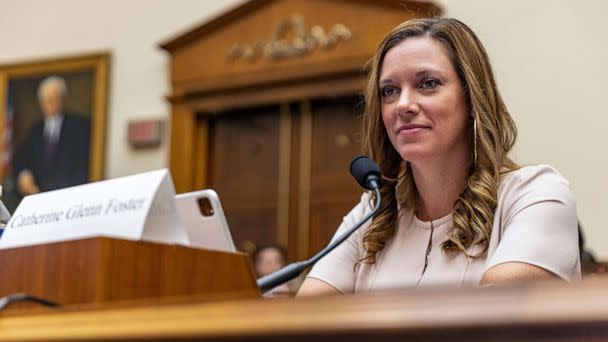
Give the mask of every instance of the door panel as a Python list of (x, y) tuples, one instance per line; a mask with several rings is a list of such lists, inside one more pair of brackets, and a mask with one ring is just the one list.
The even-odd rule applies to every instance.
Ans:
[(210, 121), (210, 164), (209, 185), (218, 192), (237, 248), (242, 249), (244, 241), (250, 241), (257, 245), (276, 241), (277, 229), (278, 146), (279, 132), (279, 109), (275, 106), (270, 107), (252, 108), (222, 113)]
[(310, 253), (316, 252), (328, 243), (344, 217), (359, 200), (362, 190), (350, 175), (348, 167), (352, 158), (361, 153), (360, 130), (362, 106), (362, 100), (357, 96), (318, 100), (312, 101), (311, 109), (313, 117), (312, 131), (310, 217)]

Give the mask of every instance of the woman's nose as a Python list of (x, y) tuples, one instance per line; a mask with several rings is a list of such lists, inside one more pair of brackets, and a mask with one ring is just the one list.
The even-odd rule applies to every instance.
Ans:
[(402, 91), (398, 100), (396, 110), (397, 114), (401, 115), (412, 114), (416, 114), (419, 110), (419, 106), (416, 99), (415, 95), (410, 91), (401, 90)]

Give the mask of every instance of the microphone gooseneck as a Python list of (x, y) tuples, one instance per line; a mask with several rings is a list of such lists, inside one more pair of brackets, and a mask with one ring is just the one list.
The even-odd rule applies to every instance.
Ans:
[(372, 160), (365, 156), (359, 156), (352, 160), (350, 166), (351, 173), (360, 185), (366, 189), (374, 191), (375, 197), (375, 202), (373, 210), (367, 214), (354, 226), (333, 241), (327, 246), (308, 260), (292, 263), (279, 270), (257, 280), (257, 284), (264, 293), (300, 275), (305, 269), (314, 264), (351, 236), (354, 232), (375, 215), (379, 211), (381, 202), (381, 197), (379, 189), (381, 176), (380, 169)]

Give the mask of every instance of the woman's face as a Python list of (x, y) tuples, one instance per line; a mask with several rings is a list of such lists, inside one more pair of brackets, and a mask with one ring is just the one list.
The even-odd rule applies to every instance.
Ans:
[(470, 153), (470, 141), (467, 132), (468, 123), (470, 118), (463, 88), (455, 69), (450, 60), (446, 49), (441, 43), (428, 36), (407, 38), (387, 52), (381, 66), (379, 85), (383, 121), (391, 142), (402, 158), (414, 164), (418, 162), (429, 161), (464, 153)]

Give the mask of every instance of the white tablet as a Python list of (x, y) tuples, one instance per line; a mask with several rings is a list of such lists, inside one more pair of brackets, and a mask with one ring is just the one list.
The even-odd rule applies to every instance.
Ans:
[(208, 249), (231, 252), (237, 252), (217, 193), (212, 189), (203, 190), (176, 195), (175, 199), (177, 210), (181, 218), (182, 222), (188, 233), (191, 246)]

